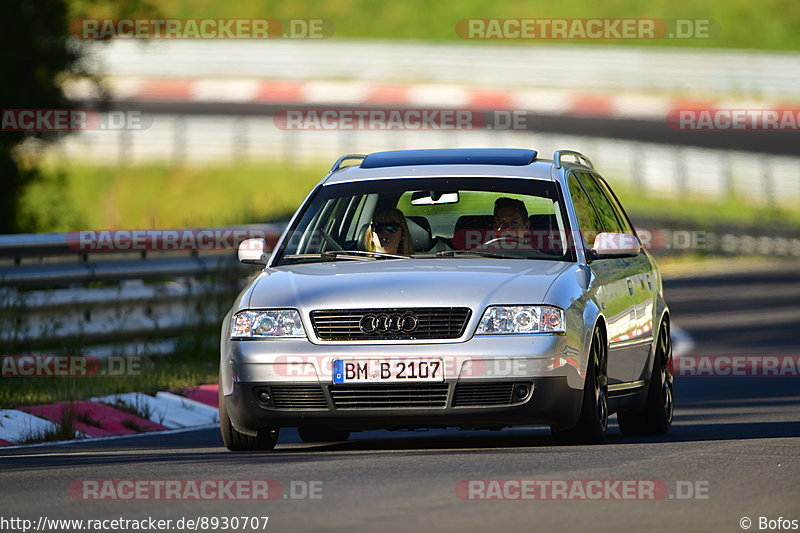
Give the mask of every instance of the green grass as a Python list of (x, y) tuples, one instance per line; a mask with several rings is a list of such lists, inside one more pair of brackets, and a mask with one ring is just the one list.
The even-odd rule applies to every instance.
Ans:
[(718, 201), (697, 196), (689, 196), (679, 199), (655, 196), (612, 183), (615, 192), (626, 209), (633, 218), (642, 217), (653, 219), (668, 219), (687, 222), (697, 226), (709, 227), (718, 224), (726, 224), (748, 226), (795, 228), (800, 228), (800, 208), (786, 205), (779, 207), (756, 206), (739, 196), (733, 196)]
[(23, 219), (26, 226), (37, 231), (70, 231), (84, 229), (128, 229), (209, 226), (262, 222), (291, 214), (319, 180), (324, 176), (330, 162), (302, 167), (287, 167), (277, 164), (269, 164), (234, 167), (174, 168), (159, 165), (130, 167), (74, 166), (63, 168), (47, 166), (43, 169), (43, 178), (28, 188), (22, 200)]
[(190, 388), (201, 384), (216, 383), (218, 378), (218, 355), (216, 351), (209, 350), (192, 357), (183, 354), (161, 357), (154, 357), (143, 360), (141, 375), (130, 376), (98, 377), (0, 377), (0, 409), (13, 408), (21, 406), (51, 403), (59, 401), (73, 401), (84, 400), (94, 396), (132, 392), (142, 392), (148, 394), (154, 394), (160, 391)]
[(33, 431), (22, 437), (19, 444), (29, 444), (45, 442), (54, 442), (74, 439), (76, 435), (74, 424), (77, 418), (73, 409), (69, 406), (61, 411), (60, 419), (51, 430)]
[[(324, 161), (301, 167), (287, 167), (278, 163), (233, 167), (171, 168), (165, 166), (107, 167), (75, 166), (61, 169), (51, 166), (45, 168), (43, 179), (29, 188), (23, 199), (24, 215), (36, 231), (67, 231), (85, 229), (122, 229), (212, 226), (262, 222), (287, 217), (293, 212), (315, 184), (324, 176), (330, 162)], [(720, 201), (691, 197), (680, 199), (662, 198), (612, 183), (621, 200), (633, 217), (670, 218), (702, 225), (725, 223), (748, 225), (800, 227), (800, 207), (769, 208), (753, 206), (743, 198), (733, 197)]]
[[(645, 40), (569, 41), (580, 44), (588, 43), (618, 45), (800, 50), (800, 3), (795, 0), (729, 0), (717, 2), (699, 2), (692, 0), (653, 0), (646, 2), (638, 0), (570, 0), (566, 2), (553, 2), (549, 0), (443, 0), (439, 1), (407, 0), (400, 3), (377, 0), (240, 0), (234, 3), (223, 0), (162, 0), (156, 3), (163, 18), (279, 18), (328, 19), (335, 25), (335, 38), (416, 39), (463, 42), (455, 32), (456, 21), (468, 18), (627, 18), (710, 19), (716, 21), (721, 31), (717, 38), (679, 40), (673, 39)], [(86, 5), (91, 18), (112, 16), (104, 3), (88, 4), (79, 0), (72, 0), (75, 5)], [(566, 42), (562, 41), (526, 41), (524, 46)]]
[[(219, 326), (215, 324), (210, 326), (188, 326), (171, 337), (177, 341), (173, 352), (165, 355), (143, 356), (132, 362), (123, 362), (118, 356), (111, 367), (102, 362), (98, 372), (87, 376), (63, 377), (16, 377), (0, 376), (0, 409), (62, 401), (73, 401), (84, 400), (94, 396), (132, 392), (154, 394), (160, 391), (190, 388), (201, 384), (216, 383), (218, 379), (219, 357)], [(81, 347), (76, 345), (48, 351), (52, 355), (82, 354)], [(2, 353), (26, 353), (11, 346), (0, 345)], [(227, 305), (233, 301), (235, 294), (223, 298)], [(215, 300), (212, 305), (220, 305)]]

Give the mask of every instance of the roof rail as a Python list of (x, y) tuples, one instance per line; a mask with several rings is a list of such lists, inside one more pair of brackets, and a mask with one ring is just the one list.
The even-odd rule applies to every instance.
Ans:
[(593, 170), (594, 166), (589, 158), (579, 152), (568, 150), (559, 150), (554, 152), (553, 159), (556, 168), (558, 169), (562, 167), (562, 162), (561, 160), (563, 156), (571, 156), (575, 158), (578, 163), (589, 168)]
[(366, 154), (347, 154), (337, 159), (333, 166), (331, 167), (330, 172), (332, 173), (340, 169), (343, 162), (347, 160), (354, 159), (362, 160), (366, 158)]

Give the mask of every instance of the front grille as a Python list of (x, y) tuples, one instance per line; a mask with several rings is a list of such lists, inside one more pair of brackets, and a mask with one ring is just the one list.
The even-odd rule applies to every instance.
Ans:
[(279, 386), (270, 386), (269, 390), (275, 409), (328, 409), (328, 404), (323, 390), (320, 385), (281, 385)]
[(382, 408), (442, 408), (446, 406), (449, 386), (445, 383), (437, 384), (391, 385), (341, 386), (331, 386), (329, 390), (335, 407), (339, 409)]
[[(420, 339), (448, 339), (461, 337), (471, 313), (470, 308), (447, 308), (407, 308), (385, 309), (321, 310), (311, 312), (311, 319), (316, 335), (322, 340), (345, 341), (349, 340)], [(415, 330), (410, 332), (383, 332), (365, 333), (360, 326), (362, 318), (369, 315), (405, 316), (410, 314), (419, 319)]]
[(499, 405), (511, 405), (513, 400), (513, 395), (514, 383), (510, 382), (501, 382), (497, 383), (487, 382), (481, 383), (459, 383), (456, 385), (453, 404), (454, 407)]

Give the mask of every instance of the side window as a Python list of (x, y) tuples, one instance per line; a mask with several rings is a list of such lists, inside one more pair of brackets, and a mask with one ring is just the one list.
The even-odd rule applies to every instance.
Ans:
[(586, 173), (579, 173), (580, 180), (593, 204), (596, 209), (605, 232), (624, 233), (622, 224), (618, 218), (614, 208), (594, 178), (590, 175)]
[(362, 225), (366, 223), (364, 220), (366, 216), (364, 212), (366, 203), (367, 195), (354, 196), (350, 204), (353, 206), (353, 211), (350, 218), (343, 223), (343, 225), (346, 229), (346, 239), (353, 241), (357, 239), (359, 235), (359, 231)]
[(576, 214), (580, 232), (583, 237), (586, 247), (592, 248), (597, 234), (603, 230), (601, 222), (586, 193), (578, 180), (574, 174), (570, 174), (568, 181), (568, 185)]
[(635, 235), (635, 231), (629, 222), (629, 220), (624, 210), (619, 202), (604, 179), (600, 178), (595, 178), (598, 183), (611, 203), (612, 206), (623, 229), (624, 233), (631, 235)]

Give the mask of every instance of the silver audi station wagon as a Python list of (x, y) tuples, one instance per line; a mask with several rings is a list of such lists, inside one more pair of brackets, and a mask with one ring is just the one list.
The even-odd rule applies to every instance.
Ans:
[(621, 430), (627, 434), (667, 433), (672, 421), (673, 401), (669, 310), (662, 296), (661, 276), (652, 255), (643, 248), (629, 219), (613, 192), (582, 153), (558, 150), (550, 161), (527, 149), (445, 149), (384, 152), (342, 156), (302, 204), (271, 253), (262, 238), (242, 242), (238, 259), (265, 267), (236, 300), (222, 327), (220, 367), (220, 427), (226, 448), (237, 451), (273, 449), (281, 427), (296, 427), (305, 442), (340, 441), (359, 430), (432, 428), (495, 429), (518, 425), (545, 424), (559, 444), (603, 443), (610, 414), (617, 413)]

